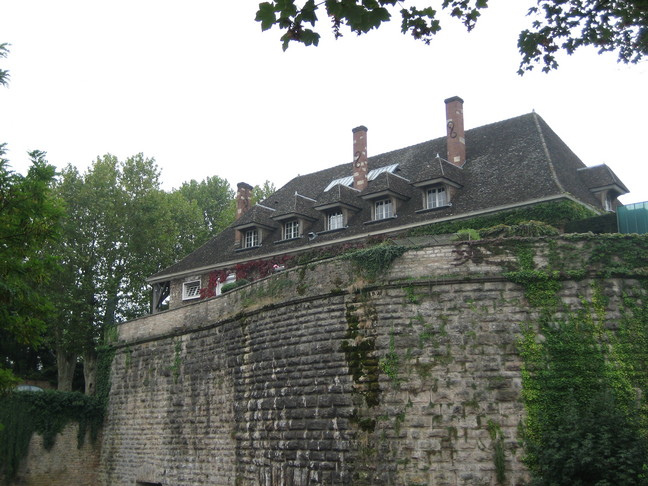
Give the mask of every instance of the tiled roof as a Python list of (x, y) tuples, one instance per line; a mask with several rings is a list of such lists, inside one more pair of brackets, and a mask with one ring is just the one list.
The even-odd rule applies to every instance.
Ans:
[(579, 169), (578, 174), (585, 185), (591, 190), (610, 188), (617, 188), (623, 191), (628, 192), (627, 188), (607, 165), (602, 164), (596, 166)]
[(342, 205), (359, 210), (362, 203), (358, 199), (360, 191), (342, 184), (336, 184), (336, 185), (327, 190), (324, 191), (318, 199), (317, 204), (313, 207), (318, 210), (322, 210), (327, 209), (333, 205)]
[(258, 226), (268, 228), (278, 228), (279, 226), (272, 218), (277, 213), (276, 209), (259, 204), (257, 204), (251, 208), (238, 220), (232, 224), (232, 227), (237, 228), (241, 228), (254, 226)]
[(294, 217), (304, 217), (307, 219), (316, 219), (319, 215), (317, 211), (312, 206), (317, 203), (317, 201), (309, 197), (296, 193), (291, 197), (287, 197), (282, 201), (277, 204), (277, 212), (270, 217), (274, 220), (279, 221)]
[(456, 166), (437, 155), (434, 159), (424, 162), (420, 171), (412, 182), (416, 185), (423, 185), (432, 181), (446, 181), (456, 185), (462, 186), (464, 177), (463, 174), (463, 169)]
[[(320, 171), (294, 178), (270, 197), (244, 214), (238, 221), (194, 252), (149, 279), (154, 282), (230, 264), (308, 248), (345, 239), (359, 238), (371, 234), (392, 232), (402, 228), (535, 203), (539, 201), (570, 197), (592, 207), (602, 209), (599, 201), (590, 190), (599, 182), (614, 181), (620, 188), (626, 188), (609, 169), (585, 169), (585, 165), (535, 112), (466, 131), (466, 162), (461, 169), (437, 156), (446, 154), (446, 137), (439, 138), (368, 158), (369, 169), (377, 174), (362, 193), (344, 185), (330, 183), (352, 175), (352, 161)], [(423, 212), (422, 188), (426, 181), (442, 180), (458, 188), (453, 196), (451, 205)], [(388, 190), (401, 200), (396, 217), (366, 225), (371, 219), (372, 204), (362, 197)], [(261, 246), (244, 250), (234, 249), (235, 228), (249, 226), (254, 223), (262, 224), (269, 232)], [(315, 219), (301, 232), (317, 234), (315, 238), (305, 237), (281, 242), (281, 216), (293, 214)], [(326, 233), (324, 211), (336, 203), (358, 209), (350, 212), (347, 229)]]
[(409, 181), (395, 174), (385, 171), (376, 176), (375, 180), (359, 195), (364, 199), (371, 200), (383, 194), (392, 194), (401, 199), (409, 199), (412, 187)]

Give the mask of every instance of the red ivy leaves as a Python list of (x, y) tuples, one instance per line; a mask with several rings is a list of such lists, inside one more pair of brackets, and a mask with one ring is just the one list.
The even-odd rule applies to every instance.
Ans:
[(210, 273), (207, 287), (201, 288), (200, 293), (201, 300), (202, 299), (216, 296), (216, 288), (219, 283), (223, 283), (230, 274), (234, 273), (237, 280), (245, 279), (251, 281), (266, 277), (274, 273), (276, 267), (281, 266), (287, 266), (293, 258), (292, 256), (284, 255), (272, 259), (262, 260), (257, 260), (240, 263), (231, 268), (227, 269), (216, 270)]

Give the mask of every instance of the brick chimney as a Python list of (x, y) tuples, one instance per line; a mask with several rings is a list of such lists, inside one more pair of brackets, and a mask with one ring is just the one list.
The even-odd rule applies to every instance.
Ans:
[(364, 126), (360, 126), (352, 129), (353, 135), (353, 187), (361, 191), (367, 187), (368, 180), (367, 143), (367, 133), (368, 129)]
[(235, 219), (237, 220), (249, 209), (250, 205), (251, 194), (253, 187), (245, 182), (241, 182), (237, 184), (236, 205), (236, 215)]
[(466, 161), (466, 153), (464, 127), (463, 106), (463, 99), (457, 96), (445, 99), (446, 109), (447, 143), (447, 160), (457, 166), (462, 167)]

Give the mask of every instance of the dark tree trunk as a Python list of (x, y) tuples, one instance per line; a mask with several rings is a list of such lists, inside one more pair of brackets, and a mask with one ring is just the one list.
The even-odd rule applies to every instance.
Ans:
[(76, 354), (67, 352), (60, 348), (56, 352), (58, 376), (58, 385), (57, 389), (60, 391), (72, 391), (72, 384), (77, 362), (77, 358)]
[(92, 351), (85, 352), (83, 356), (85, 388), (85, 395), (94, 395), (96, 391), (96, 382), (97, 360), (97, 356), (95, 350), (90, 350)]

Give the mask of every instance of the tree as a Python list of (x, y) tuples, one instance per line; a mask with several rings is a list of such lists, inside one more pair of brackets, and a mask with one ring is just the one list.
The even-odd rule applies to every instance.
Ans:
[[(518, 39), (518, 46), (522, 59), (518, 72), (520, 74), (533, 69), (536, 64), (541, 64), (543, 71), (549, 71), (558, 67), (555, 54), (562, 49), (571, 55), (579, 47), (592, 46), (602, 51), (618, 51), (618, 61), (625, 63), (638, 63), (648, 52), (648, 2), (644, 0), (608, 1), (592, 0), (537, 0), (537, 5), (530, 9), (529, 14), (534, 18), (530, 29), (522, 30)], [(307, 45), (319, 45), (320, 34), (313, 29), (318, 21), (318, 12), (321, 8), (330, 19), (333, 32), (336, 38), (342, 36), (342, 29), (345, 25), (350, 31), (360, 35), (379, 27), (385, 22), (390, 21), (395, 10), (399, 9), (401, 20), (401, 31), (428, 44), (441, 29), (438, 8), (445, 10), (464, 24), (468, 31), (474, 28), (482, 10), (488, 7), (488, 0), (442, 0), (436, 9), (432, 6), (421, 8), (414, 6), (404, 7), (402, 2), (395, 0), (326, 0), (318, 4), (313, 0), (307, 0), (297, 5), (295, 0), (273, 0), (260, 3), (256, 18), (264, 31), (276, 26), (285, 31), (281, 38), (284, 51), (292, 40)]]
[[(37, 346), (41, 341), (47, 322), (54, 310), (52, 302), (44, 289), (48, 287), (57, 265), (55, 258), (43, 250), (48, 243), (56, 239), (59, 233), (62, 206), (53, 194), (52, 189), (56, 168), (46, 163), (44, 152), (36, 151), (29, 153), (32, 164), (26, 177), (11, 171), (5, 158), (4, 144), (0, 144), (0, 331), (19, 346)], [(0, 369), (0, 392), (5, 390), (15, 382), (11, 372)], [(3, 356), (4, 365), (10, 364), (11, 359)]]
[(216, 235), (231, 223), (234, 219), (235, 211), (234, 193), (227, 181), (216, 176), (206, 178), (206, 179), (200, 182), (193, 180), (183, 183), (178, 191), (187, 201), (195, 202), (202, 212), (207, 232), (204, 239)]
[[(8, 83), (9, 75), (9, 71), (0, 69), (0, 86), (6, 86)], [(0, 46), (0, 59), (5, 58), (8, 54), (8, 45), (10, 44), (5, 43), (1, 43)]]
[(538, 5), (530, 9), (530, 15), (544, 14), (544, 18), (535, 19), (532, 28), (522, 31), (518, 40), (518, 47), (522, 57), (519, 73), (532, 70), (535, 64), (542, 64), (545, 72), (559, 67), (556, 57), (558, 51), (563, 50), (571, 55), (579, 48), (585, 46), (592, 46), (598, 49), (599, 53), (618, 51), (618, 62), (637, 64), (648, 52), (648, 0), (609, 1), (591, 0), (568, 1), (554, 0), (539, 0)]
[(258, 185), (254, 186), (251, 196), (251, 206), (264, 200), (276, 192), (276, 188), (274, 184), (266, 179), (262, 186)]
[(63, 267), (58, 279), (60, 284), (52, 290), (58, 303), (58, 312), (51, 329), (52, 346), (56, 349), (59, 372), (59, 390), (69, 390), (78, 357), (83, 359), (86, 394), (94, 393), (96, 350), (105, 330), (114, 324), (147, 313), (150, 307), (150, 291), (146, 278), (175, 261), (179, 255), (192, 251), (203, 239), (207, 232), (204, 216), (196, 201), (188, 201), (180, 192), (166, 193), (160, 189), (159, 172), (154, 160), (139, 154), (121, 162), (111, 154), (98, 158), (84, 175), (69, 165), (63, 172), (56, 190), (67, 206), (62, 238), (56, 250)]

